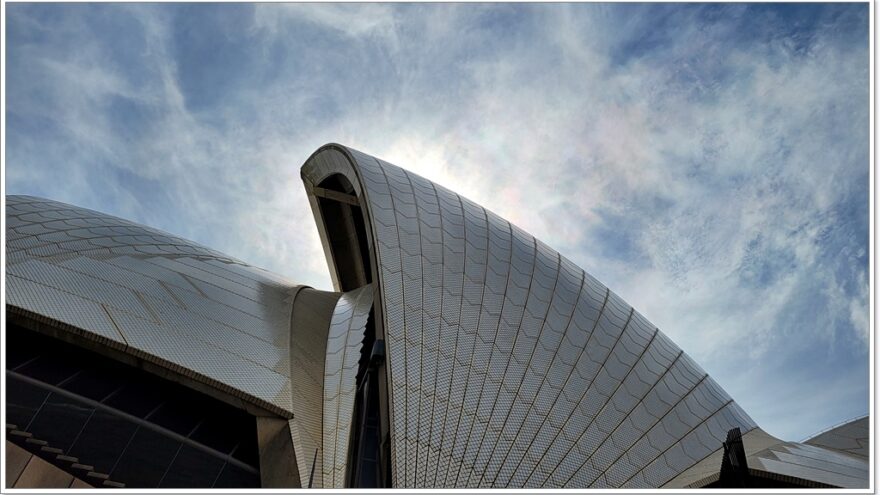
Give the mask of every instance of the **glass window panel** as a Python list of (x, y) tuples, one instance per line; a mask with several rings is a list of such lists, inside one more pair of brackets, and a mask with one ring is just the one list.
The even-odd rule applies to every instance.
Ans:
[(96, 472), (109, 474), (115, 464), (137, 429), (137, 425), (105, 411), (98, 410), (83, 430), (76, 442), (70, 450), (70, 454), (79, 458), (81, 463), (94, 466)]
[(151, 383), (145, 380), (132, 380), (125, 388), (116, 393), (105, 401), (106, 404), (125, 412), (141, 418), (145, 417), (152, 411), (158, 407), (164, 401), (160, 390), (155, 383)]
[[(20, 364), (20, 373), (43, 382), (56, 385), (77, 396), (103, 402), (113, 410), (96, 409), (85, 404), (78, 397), (71, 399), (13, 377), (8, 378), (8, 422), (23, 429), (31, 422), (30, 433), (79, 460), (129, 487), (154, 487), (166, 476), (163, 486), (194, 486), (210, 488), (221, 473), (225, 460), (191, 446), (182, 449), (179, 442), (162, 433), (148, 429), (119, 416), (117, 410), (139, 417), (192, 439), (218, 451), (232, 454), (237, 459), (256, 468), (259, 464), (255, 419), (245, 412), (175, 384), (54, 339), (22, 331), (15, 331), (20, 356), (8, 362)], [(220, 486), (259, 486), (258, 475), (237, 469), (224, 473)], [(174, 462), (179, 449), (182, 455)]]
[(23, 366), (16, 371), (22, 374), (52, 385), (56, 385), (69, 378), (79, 371), (80, 367), (68, 356), (52, 352), (52, 349), (47, 349), (47, 352), (35, 360)]
[(256, 422), (251, 418), (247, 418), (239, 425), (242, 425), (240, 442), (231, 456), (251, 466), (259, 467), (259, 457), (257, 441)]
[(374, 453), (378, 452), (378, 433), (375, 428), (366, 427), (367, 431), (365, 435), (362, 437), (364, 441), (363, 454), (363, 458), (366, 460), (375, 460)]
[(112, 480), (125, 483), (127, 488), (156, 488), (180, 447), (181, 443), (159, 433), (145, 428), (140, 428), (134, 436), (110, 476)]
[(172, 399), (161, 406), (156, 412), (151, 415), (149, 420), (154, 423), (184, 436), (188, 436), (199, 422), (202, 416), (196, 411), (201, 411), (188, 404), (179, 402)]
[(7, 414), (6, 419), (7, 423), (14, 424), (21, 430), (25, 429), (41, 405), (49, 394), (49, 392), (40, 388), (15, 378), (7, 376), (6, 407)]
[(14, 370), (18, 367), (24, 364), (38, 355), (39, 351), (39, 347), (33, 345), (26, 339), (20, 336), (24, 331), (11, 331), (7, 333), (7, 360), (6, 365), (7, 369)]
[(222, 453), (229, 454), (238, 443), (242, 432), (237, 427), (241, 425), (241, 418), (229, 413), (233, 411), (213, 410), (210, 417), (203, 418), (204, 420), (190, 437), (191, 438)]
[(160, 488), (210, 488), (213, 484), (223, 466), (226, 461), (185, 444), (180, 451), (160, 484)]
[(52, 393), (42, 408), (37, 414), (33, 420), (29, 430), (35, 437), (48, 442), (50, 447), (60, 448), (67, 451), (93, 411), (92, 408), (84, 406), (76, 400)]
[(98, 370), (88, 370), (82, 372), (70, 381), (64, 384), (62, 388), (93, 400), (100, 401), (119, 388), (124, 383), (124, 379), (117, 374)]
[(227, 488), (250, 487), (260, 487), (260, 480), (257, 474), (248, 472), (236, 466), (227, 464), (212, 488)]

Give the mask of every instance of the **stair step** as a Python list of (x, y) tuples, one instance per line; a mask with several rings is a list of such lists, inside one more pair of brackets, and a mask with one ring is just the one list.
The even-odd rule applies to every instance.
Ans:
[(88, 473), (87, 474), (88, 477), (98, 478), (103, 480), (107, 480), (109, 477), (109, 475), (92, 471)]
[(125, 484), (123, 483), (108, 480), (104, 480), (106, 481), (103, 481), (103, 485), (106, 486), (118, 488), (125, 488)]
[(64, 461), (74, 463), (78, 463), (79, 459), (76, 457), (65, 455), (56, 455), (56, 459), (62, 461)]
[(46, 446), (42, 446), (40, 451), (56, 454), (63, 454), (63, 450), (59, 448), (52, 447)]
[(18, 428), (18, 426), (14, 424), (12, 424), (6, 423), (6, 429), (17, 430)]
[(25, 440), (27, 444), (28, 443), (43, 446), (47, 446), (48, 442), (47, 441), (34, 438), (30, 437)]
[(31, 438), (33, 436), (32, 433), (27, 432), (18, 430), (14, 430), (9, 432), (11, 435), (16, 436), (27, 438)]
[(87, 465), (76, 463), (75, 463), (71, 465), (71, 469), (76, 469), (80, 470), (91, 471), (94, 469), (94, 466)]

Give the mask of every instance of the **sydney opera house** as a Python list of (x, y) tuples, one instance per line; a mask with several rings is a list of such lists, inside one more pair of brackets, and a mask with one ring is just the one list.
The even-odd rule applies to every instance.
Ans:
[(468, 487), (473, 488), (680, 488), (693, 487), (776, 488), (869, 488), (869, 419), (861, 417), (798, 444), (765, 433), (729, 395), (672, 341), (608, 288), (547, 245), (475, 203), (410, 172), (347, 147), (331, 144), (317, 150), (300, 170), (333, 279), (334, 291), (315, 290), (173, 235), (90, 210), (31, 196), (6, 196), (5, 487), (222, 488)]

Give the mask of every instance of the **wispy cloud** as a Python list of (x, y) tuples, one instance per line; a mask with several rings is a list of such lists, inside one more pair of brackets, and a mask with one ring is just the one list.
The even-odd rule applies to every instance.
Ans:
[(111, 212), (180, 234), (308, 284), (328, 289), (330, 280), (298, 173), (299, 164), (319, 145), (334, 140), (380, 156), (470, 197), (543, 239), (615, 290), (684, 347), (770, 432), (792, 439), (867, 411), (868, 391), (868, 13), (866, 5), (679, 5), (533, 4), (145, 5), (12, 5), (8, 5), (7, 91), (7, 193), (34, 193)]

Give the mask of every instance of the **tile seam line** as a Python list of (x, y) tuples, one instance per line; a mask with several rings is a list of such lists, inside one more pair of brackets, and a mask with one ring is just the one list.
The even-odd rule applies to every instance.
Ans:
[[(198, 270), (206, 274), (215, 276), (226, 281), (237, 285), (244, 289), (251, 291), (259, 290), (259, 289), (229, 279), (213, 273), (206, 270), (202, 270), (192, 265), (178, 261), (185, 256), (180, 256), (173, 258), (169, 256), (159, 255), (155, 255), (141, 260), (157, 267), (176, 273), (186, 280), (195, 290), (199, 294), (208, 299), (213, 300), (198, 287), (191, 279), (194, 279), (218, 289), (232, 294), (255, 303), (260, 302), (243, 295), (232, 291), (207, 280), (203, 280), (191, 274), (182, 272), (161, 264), (155, 263), (153, 259), (159, 257), (164, 259), (168, 259), (192, 269)], [(239, 309), (229, 306), (232, 308), (247, 314), (247, 313)], [(254, 282), (259, 285), (259, 282)]]
[[(852, 478), (859, 479), (854, 476), (849, 475), (838, 471), (831, 471), (818, 467), (809, 466), (805, 464), (799, 464), (782, 460), (783, 459), (775, 459), (779, 462), (783, 462), (809, 468), (831, 473), (842, 476), (846, 476)], [(857, 470), (857, 468), (852, 467), (843, 465), (829, 461), (825, 461), (829, 464), (834, 464), (851, 469)], [(797, 454), (789, 453), (791, 455), (799, 457), (807, 457), (805, 456), (798, 456)], [(813, 460), (821, 461), (822, 460), (811, 458)], [(770, 447), (772, 452), (773, 447)]]
[(148, 303), (142, 294), (138, 291), (132, 289), (132, 291), (138, 300), (144, 307), (153, 320), (157, 325), (161, 325), (162, 323), (160, 318), (158, 314)]
[[(507, 295), (508, 289), (511, 283), (511, 273), (513, 270), (513, 246), (514, 238), (512, 225), (507, 221), (502, 219), (507, 226), (507, 231), (510, 239), (508, 251), (508, 257), (507, 278), (501, 300), (501, 305), (492, 343), (491, 350), (487, 362), (487, 375), (489, 372), (489, 366), (495, 353), (495, 343), (498, 337), (498, 332), (500, 328), (505, 306), (507, 303)], [(486, 378), (481, 385), (480, 391), (475, 412), (475, 423), (477, 422), (480, 406), (483, 402), (483, 394), (485, 387)], [(487, 427), (481, 436), (478, 444), (474, 453), (477, 458), (482, 450), (483, 443), (488, 426), (488, 421), (491, 421), (491, 414), (492, 410), (490, 410), (490, 414), (487, 420)], [(470, 481), (476, 473), (479, 467), (473, 465), (471, 469), (472, 473), (468, 481)], [(482, 479), (482, 474), (478, 479), (474, 479), (478, 486)], [(465, 450), (465, 457), (467, 456), (468, 450)]]
[[(234, 332), (251, 338), (262, 343), (267, 344), (272, 347), (276, 347), (273, 342), (257, 335), (251, 333), (242, 328), (234, 326), (229, 323), (225, 323), (214, 318), (205, 315), (200, 312), (192, 311), (190, 307), (179, 308), (191, 314), (203, 318), (207, 321), (220, 326), (223, 328), (228, 329)], [(125, 312), (145, 321), (149, 321), (139, 316), (126, 309), (110, 306), (117, 310)], [(148, 294), (141, 294), (141, 296), (145, 301), (148, 297), (153, 297)], [(269, 326), (272, 322), (263, 321)], [(157, 326), (164, 326), (160, 322)], [(304, 288), (306, 286), (298, 286)], [(271, 326), (275, 326), (273, 323)], [(265, 367), (265, 365), (260, 365)]]
[[(109, 236), (98, 236), (89, 238), (78, 238), (62, 241), (41, 241), (38, 245), (27, 247), (15, 247), (8, 250), (8, 254), (15, 255), (22, 254), (29, 255), (36, 259), (44, 261), (71, 256), (104, 255), (112, 258), (125, 256), (145, 259), (157, 257), (172, 258), (189, 258), (215, 260), (266, 271), (243, 261), (225, 257), (220, 253), (194, 253), (181, 251), (171, 252), (153, 253), (139, 250), (139, 248), (164, 246), (181, 247), (191, 247), (195, 244), (169, 244), (143, 243), (121, 244), (117, 246), (106, 246), (92, 243), (91, 240), (107, 238)], [(84, 242), (92, 246), (84, 249), (71, 249), (62, 245), (73, 242)], [(31, 251), (51, 248), (60, 251), (54, 254), (42, 255)], [(247, 285), (216, 274), (215, 276), (246, 287)], [(123, 253), (115, 251), (124, 248), (135, 249), (136, 253), (127, 252)], [(22, 234), (22, 237), (12, 240), (12, 242), (27, 238), (36, 238), (36, 235), (30, 236)], [(224, 270), (230, 273), (236, 273), (229, 270)], [(133, 233), (130, 237), (137, 237)]]
[[(522, 329), (522, 324), (525, 314), (525, 310), (531, 293), (532, 285), (537, 264), (537, 256), (538, 250), (537, 245), (537, 241), (533, 236), (529, 236), (532, 242), (533, 255), (529, 277), (528, 287), (525, 294), (525, 300), (522, 306), (523, 310), (518, 321), (514, 340), (511, 346), (511, 354), (515, 348)], [(486, 474), (488, 470), (488, 464), (493, 458), (501, 438), (500, 432), (488, 456), (487, 465), (482, 468), (482, 472), (479, 473), (480, 481), (478, 485), (484, 481), (488, 481), (491, 486), (493, 481), (486, 480)], [(507, 375), (507, 371), (510, 367), (510, 363), (511, 359), (507, 359), (501, 381), (499, 384), (499, 392), (494, 403), (489, 417), (490, 423), (495, 414), (496, 406)], [(508, 409), (505, 419), (501, 424), (505, 424), (510, 412)], [(499, 416), (505, 414), (501, 410)], [(516, 399), (515, 393), (513, 399)]]
[[(46, 241), (38, 238), (39, 236), (57, 232), (66, 232), (80, 229), (64, 229), (42, 234), (24, 234), (16, 232), (20, 237), (10, 240), (14, 242), (32, 238), (38, 240), (40, 244), (22, 247), (13, 247), (8, 250), (10, 254), (28, 253), (28, 251), (44, 248), (51, 246), (57, 249), (60, 253), (44, 256), (36, 255), (41, 258), (52, 258), (77, 254), (100, 254), (122, 256), (141, 256), (145, 257), (166, 256), (178, 258), (189, 257), (199, 259), (203, 258), (217, 260), (229, 264), (258, 268), (243, 261), (226, 257), (216, 252), (189, 252), (183, 251), (156, 253), (148, 253), (135, 249), (139, 247), (154, 247), (195, 248), (193, 243), (180, 242), (179, 244), (163, 243), (151, 243), (141, 242), (107, 246), (92, 243), (91, 240), (119, 237), (137, 237), (137, 234), (118, 235), (114, 236), (76, 237), (67, 240), (55, 241)], [(92, 246), (84, 249), (71, 249), (63, 245), (74, 242), (84, 242)], [(113, 249), (132, 248), (138, 253), (116, 253)], [(241, 282), (237, 282), (217, 274), (217, 276), (241, 285)], [(233, 274), (237, 273), (219, 266), (217, 267)]]
[(126, 338), (120, 326), (115, 320), (107, 307), (102, 301), (99, 305), (102, 309), (117, 332), (117, 333), (122, 339), (126, 349), (128, 349), (131, 347)]
[[(329, 460), (333, 463), (332, 469), (331, 482), (335, 486), (337, 482), (336, 477), (336, 464), (335, 460), (340, 446), (339, 432), (340, 434), (339, 419), (341, 414), (342, 404), (342, 389), (344, 380), (345, 364), (349, 349), (348, 340), (353, 329), (355, 316), (357, 312), (358, 304), (366, 291), (360, 291), (352, 303), (352, 313), (348, 320), (342, 351), (343, 355), (341, 361), (342, 370), (339, 371), (339, 381), (338, 392), (336, 400), (336, 412), (335, 417), (337, 426), (333, 436), (333, 458)], [(322, 464), (322, 471), (326, 471), (327, 467)], [(322, 453), (326, 456), (326, 449), (322, 449)], [(341, 301), (342, 297), (338, 300)]]
[[(86, 212), (91, 216), (79, 217), (53, 218), (49, 217), (44, 221), (40, 221), (22, 220), (34, 224), (43, 224), (55, 221), (80, 220), (93, 220), (99, 218), (106, 218), (122, 223), (113, 226), (120, 227), (146, 228), (157, 234), (174, 239), (186, 241), (185, 245), (191, 245), (213, 254), (220, 254), (222, 258), (230, 260), (236, 263), (245, 264), (244, 262), (222, 254), (215, 250), (194, 242), (188, 241), (177, 235), (152, 227), (141, 225), (114, 215), (105, 213), (80, 206), (70, 205), (53, 200), (46, 200), (44, 201), (32, 201), (15, 203), (19, 204), (63, 205), (65, 207), (54, 207), (51, 209), (44, 209), (37, 211), (22, 212), (14, 216), (21, 220), (21, 215), (36, 214), (42, 217), (41, 212), (54, 212), (73, 211), (79, 214)], [(86, 227), (77, 227), (80, 228), (103, 228), (109, 226), (103, 225), (97, 225)], [(42, 198), (33, 197), (38, 199)]]
[[(611, 347), (598, 368), (595, 375), (591, 378), (589, 383), (585, 388), (580, 398), (575, 404), (575, 408), (564, 424), (563, 428), (567, 425), (590, 390), (592, 390), (597, 378), (605, 366), (608, 360), (614, 353), (622, 337), (628, 328), (635, 310), (631, 307), (629, 313), (625, 322)], [(572, 369), (565, 383), (567, 384), (573, 373), (581, 374), (576, 371), (577, 365), (587, 347), (585, 344), (581, 354)], [(594, 327), (594, 333), (600, 321), (605, 310), (608, 306), (604, 304), (599, 316), (596, 321), (596, 327)], [(576, 441), (569, 449), (564, 457), (569, 455), (576, 445)], [(610, 301), (611, 290), (607, 288), (608, 296), (606, 303)], [(582, 437), (586, 430), (584, 430), (578, 438)], [(590, 338), (595, 334), (592, 332)], [(591, 360), (588, 355), (588, 360)]]
[[(804, 469), (814, 470), (844, 478), (847, 478), (854, 481), (861, 481), (866, 478), (837, 471), (831, 471), (817, 467), (794, 463), (780, 459), (766, 459), (760, 458), (760, 460), (768, 460), (791, 465)], [(803, 478), (811, 481), (818, 482), (818, 480)], [(867, 476), (867, 470), (863, 473)]]
[[(67, 287), (58, 287), (33, 279), (37, 277), (31, 277), (31, 274), (23, 275), (13, 273), (11, 274), (7, 272), (5, 276), (23, 280), (67, 294), (99, 305), (103, 305), (107, 302), (97, 300), (86, 294), (80, 294), (73, 292)], [(112, 307), (133, 315), (135, 314), (123, 308), (117, 308)], [(120, 286), (123, 290), (134, 292), (134, 290), (126, 287)]]
[[(406, 384), (408, 377), (406, 350), (407, 335), (406, 314), (406, 309), (402, 307), (403, 325), (403, 348), (402, 352), (404, 361), (403, 372), (403, 391), (404, 409), (403, 413), (404, 431), (404, 439), (408, 438), (407, 431), (407, 412), (406, 407), (408, 395)], [(384, 178), (385, 185), (388, 189), (388, 195), (391, 202), (391, 210), (393, 213), (395, 231), (397, 234), (397, 241), (396, 250), (402, 251), (400, 232), (400, 226), (397, 217), (397, 210), (389, 181), (384, 167), (379, 159), (374, 157), (370, 156), (373, 160)], [(402, 477), (403, 481), (402, 486), (406, 486), (406, 470), (405, 466), (408, 452), (405, 439), (402, 443), (403, 451), (404, 465), (399, 468), (396, 461), (392, 467), (392, 479), (396, 473), (398, 477)], [(398, 251), (400, 287), (402, 292), (404, 285), (404, 281), (403, 258)], [(394, 428), (393, 423), (389, 416), (389, 421), (391, 424), (389, 436), (394, 433), (393, 438), (391, 443), (395, 443), (399, 440), (398, 435)], [(389, 408), (390, 415), (394, 410), (394, 399)], [(395, 458), (399, 458), (400, 454), (395, 445)], [(405, 306), (405, 299), (403, 294), (401, 294), (402, 301)], [(393, 394), (393, 379), (390, 388)], [(381, 260), (376, 261), (381, 265)], [(393, 368), (392, 367), (389, 361), (389, 368)], [(403, 470), (402, 474), (399, 469)]]
[[(578, 363), (592, 340), (604, 312), (610, 296), (611, 290), (606, 287), (605, 290), (605, 295), (602, 301), (602, 305), (596, 315), (596, 321), (594, 321), (588, 337), (574, 362), (562, 387), (564, 391), (566, 385), (571, 378), (572, 374), (574, 373)], [(584, 270), (584, 279), (586, 282), (586, 273)], [(563, 429), (568, 422), (568, 421), (563, 424)], [(503, 464), (497, 469), (500, 471)], [(495, 451), (493, 449), (492, 454), (494, 455)], [(583, 399), (583, 395), (581, 395), (581, 399)], [(577, 408), (577, 404), (575, 404), (575, 408)], [(586, 296), (589, 300), (589, 295)], [(592, 384), (592, 379), (589, 383)], [(590, 384), (586, 386), (589, 388)], [(561, 395), (563, 392), (559, 391)]]
[[(622, 458), (635, 445), (644, 438), (647, 438), (649, 433), (656, 427), (661, 424), (664, 418), (674, 411), (676, 407), (690, 396), (697, 387), (710, 375), (704, 374), (702, 378), (693, 385), (689, 390), (676, 400), (675, 404), (671, 405), (667, 411), (647, 428), (642, 435), (641, 435), (618, 455), (615, 460), (610, 463), (608, 467), (601, 471), (593, 480), (594, 483), (596, 479), (602, 476)], [(575, 472), (566, 482), (567, 485), (576, 474)], [(648, 442), (653, 447), (649, 437)], [(644, 465), (641, 470), (637, 471), (636, 474), (644, 469)], [(680, 355), (684, 355), (684, 351), (682, 351)], [(706, 419), (712, 416), (710, 414)], [(678, 439), (672, 443), (675, 444)], [(656, 384), (660, 384), (659, 380)], [(670, 365), (670, 371), (672, 368)]]
[(188, 311), (189, 309), (187, 305), (172, 292), (167, 283), (161, 280), (155, 279), (162, 288), (181, 308)]
[[(489, 249), (490, 239), (488, 217), (485, 208), (475, 204), (483, 214), (481, 219), (485, 222), (486, 236), (486, 249), (485, 247), (486, 260), (483, 266), (483, 275), (482, 279), (480, 301), (476, 325), (474, 328), (474, 339), (470, 354), (470, 361), (467, 367), (467, 372), (464, 384), (465, 389), (463, 393), (462, 406), (460, 411), (456, 428), (456, 433), (459, 433), (462, 418), (465, 414), (465, 403), (468, 396), (468, 388), (470, 381), (471, 370), (473, 369), (474, 361), (474, 355), (476, 351), (477, 339), (479, 339), (479, 328), (483, 317), (483, 313), (482, 309), (485, 298), (489, 260)], [(461, 473), (467, 446), (466, 442), (465, 444), (461, 461), (459, 461), (454, 484), (458, 486), (458, 479)], [(460, 435), (456, 434), (453, 441), (452, 450), (454, 453)], [(464, 442), (469, 440), (465, 437)], [(474, 416), (476, 415), (476, 411), (474, 411)]]
[[(323, 386), (322, 399), (321, 453), (323, 457), (327, 456), (328, 447), (332, 447), (332, 453), (335, 459), (337, 444), (337, 439), (340, 407), (338, 397), (341, 393), (341, 388), (343, 379), (341, 370), (339, 371), (339, 377), (333, 380), (338, 382), (337, 387), (337, 394), (332, 398), (327, 398), (327, 388)], [(331, 400), (335, 403), (335, 416), (332, 418), (337, 426), (337, 431), (334, 432), (332, 446), (324, 446), (323, 442), (326, 436), (326, 432), (324, 430), (326, 425), (324, 421), (326, 411), (324, 405)], [(337, 336), (330, 334), (334, 326), (333, 318), (337, 316), (340, 304), (346, 296), (344, 293), (336, 302), (328, 331), (328, 342)], [(341, 350), (342, 354), (341, 360), (344, 366), (348, 332), (350, 331), (351, 319), (348, 322), (345, 341)], [(324, 382), (322, 385), (326, 384), (328, 378), (332, 379), (335, 374), (331, 375), (327, 375), (327, 367), (328, 361), (325, 355), (324, 372)], [(322, 478), (327, 474), (327, 466), (322, 462), (321, 476)], [(335, 462), (333, 470), (330, 474), (331, 482), (335, 484)], [(330, 414), (334, 414), (332, 405)], [(323, 479), (322, 480), (322, 487), (324, 487)]]
[[(536, 396), (544, 386), (550, 373), (553, 362), (555, 361), (561, 345), (564, 345), (565, 338), (571, 325), (581, 299), (581, 295), (586, 281), (586, 272), (581, 269), (581, 280), (574, 303), (572, 305), (572, 310), (564, 329), (562, 332), (562, 337), (554, 352), (554, 356), (540, 384), (536, 390)], [(529, 451), (537, 438), (538, 434), (548, 419), (550, 410), (548, 408), (548, 413), (544, 418), (541, 424), (535, 432), (533, 437), (514, 470), (515, 473), (519, 471), (520, 467), (527, 456)], [(534, 411), (538, 414), (535, 408), (534, 401), (530, 406), (525, 415), (524, 420)], [(546, 452), (561, 432), (561, 428), (543, 451)], [(535, 468), (530, 471), (525, 481), (527, 482)], [(558, 399), (562, 392), (560, 388), (556, 398)], [(521, 426), (519, 431), (523, 430)]]
[[(538, 334), (528, 359), (525, 363), (523, 374), (514, 397), (514, 405), (516, 402), (516, 398), (520, 397), (520, 392), (531, 367), (531, 363), (545, 329), (548, 325), (548, 318), (550, 311), (554, 306), (554, 302), (558, 301), (557, 292), (558, 283), (562, 270), (561, 255), (557, 251), (556, 256), (556, 271), (554, 283), (550, 293), (550, 298), (543, 316)], [(507, 462), (507, 459), (513, 449), (513, 443), (505, 455), (498, 472), (492, 482), (493, 486)], [(506, 424), (513, 409), (512, 405), (504, 424)], [(522, 422), (517, 429), (517, 435), (522, 430)], [(525, 422), (525, 415), (522, 421)]]
[[(224, 280), (247, 288), (256, 289), (241, 281), (243, 279), (254, 283), (260, 286), (260, 282), (257, 281), (225, 267), (210, 263), (211, 259), (223, 262), (223, 259), (217, 256), (207, 257), (209, 259), (196, 261), (203, 261), (207, 264), (222, 271), (224, 274), (213, 272), (181, 260), (187, 260), (196, 259), (197, 256), (205, 257), (205, 255), (183, 254), (178, 255), (173, 255), (175, 260), (182, 264), (208, 274), (215, 276)], [(266, 273), (272, 274), (264, 269), (244, 262), (234, 263), (224, 263), (225, 264), (240, 264), (260, 272), (261, 274)], [(233, 292), (228, 289), (206, 282), (210, 285), (214, 285), (220, 289), (229, 292)], [(231, 277), (238, 277), (238, 280)]]
[[(594, 337), (610, 301), (612, 292), (609, 288), (605, 287), (605, 296), (601, 307), (593, 324), (592, 329), (585, 344), (581, 349), (563, 385), (562, 391), (575, 373), (584, 378), (577, 369), (580, 362)], [(614, 343), (598, 368), (595, 375), (591, 378), (581, 394), (579, 399), (574, 402), (574, 409), (564, 423), (560, 431), (564, 430), (566, 425), (570, 422), (577, 409), (592, 386), (599, 373), (603, 368), (607, 358), (611, 355), (619, 340), (628, 325), (632, 315), (632, 309), (629, 315)], [(566, 452), (563, 458), (568, 456), (575, 447), (577, 439)], [(558, 464), (547, 478), (548, 480), (558, 470), (559, 466)], [(587, 361), (592, 361), (591, 357), (587, 356)], [(581, 432), (577, 440), (585, 433)], [(571, 403), (566, 396), (565, 400)], [(564, 392), (560, 393), (564, 396)]]
[[(413, 197), (413, 207), (415, 211), (415, 221), (417, 229), (419, 242), (418, 245), (419, 256), (420, 284), (422, 286), (420, 291), (421, 303), (419, 311), (421, 318), (419, 333), (419, 375), (420, 381), (417, 394), (418, 404), (416, 412), (416, 423), (421, 418), (422, 406), (422, 385), (424, 370), (424, 343), (425, 321), (425, 301), (424, 297), (425, 291), (424, 282), (425, 278), (424, 273), (425, 258), (422, 243), (423, 239), (421, 226), (423, 221), (419, 212), (419, 201), (416, 191), (409, 173), (401, 167), (401, 171), (406, 179)], [(419, 457), (420, 443), (415, 439), (416, 449), (414, 460), (417, 464)], [(413, 474), (417, 480), (417, 467), (412, 467)], [(409, 389), (406, 394), (410, 394)], [(415, 478), (412, 483), (416, 483)], [(409, 418), (407, 415), (407, 423)]]
[[(69, 217), (62, 219), (57, 219), (47, 220), (43, 222), (37, 222), (26, 220), (22, 220), (19, 215), (10, 215), (18, 218), (21, 222), (27, 222), (19, 225), (7, 227), (23, 237), (34, 237), (36, 238), (58, 232), (62, 232), (67, 233), (78, 230), (87, 230), (101, 228), (141, 228), (152, 229), (152, 227), (133, 223), (130, 225), (104, 225), (82, 226), (74, 226), (67, 223), (70, 220), (90, 220), (100, 218), (95, 216), (87, 217)], [(30, 234), (21, 232), (17, 229), (25, 228), (32, 225), (40, 225), (45, 227), (45, 223), (62, 222), (66, 223), (71, 228), (57, 229), (51, 229), (47, 232), (36, 234)], [(50, 243), (58, 243), (99, 238), (127, 237), (148, 236), (158, 235), (151, 233), (134, 234), (128, 233), (116, 233), (113, 235), (95, 234), (96, 237), (85, 237), (71, 236), (71, 241), (46, 241), (39, 239), (41, 242)], [(179, 245), (189, 246), (193, 243), (187, 242), (184, 238), (171, 234), (162, 234), (172, 240), (181, 241)], [(166, 245), (175, 246), (179, 244), (167, 243), (161, 243), (157, 241), (153, 244), (143, 243), (139, 243), (139, 245)], [(209, 251), (211, 249), (203, 246), (197, 246)], [(106, 217), (110, 215), (101, 213)]]
[[(441, 346), (440, 339), (440, 330), (442, 327), (442, 318), (444, 303), (445, 288), (443, 286), (442, 274), (445, 266), (445, 249), (443, 249), (443, 237), (444, 233), (443, 226), (443, 211), (439, 204), (440, 200), (434, 182), (428, 181), (431, 186), (434, 198), (437, 202), (438, 214), (440, 225), (440, 236), (441, 244), (439, 249), (441, 258), (440, 266), (441, 268), (440, 291), (440, 297), (439, 304), (440, 312), (437, 329), (438, 335), (438, 343), (435, 358), (435, 367), (432, 402), (432, 412), (430, 420), (429, 441), (433, 437), (435, 426), (435, 422), (437, 387), (437, 376), (440, 375), (436, 365), (440, 359), (439, 355)], [(434, 472), (431, 483), (427, 486), (435, 486), (437, 466), (434, 466)], [(427, 480), (431, 467), (426, 465), (425, 479)], [(430, 450), (428, 454), (430, 459), (431, 454)], [(439, 463), (439, 454), (437, 459)], [(443, 431), (440, 431), (441, 436)]]
[[(847, 452), (836, 449), (825, 447), (817, 446), (810, 444), (803, 444), (803, 442), (783, 442), (783, 444), (779, 444), (778, 447), (789, 448), (785, 443), (793, 443), (799, 446), (802, 445), (808, 445), (812, 447), (818, 447), (832, 452), (836, 454), (841, 454), (841, 453), (850, 457), (854, 455)], [(854, 469), (858, 469), (851, 465), (843, 464), (837, 462), (831, 461), (827, 461), (823, 459), (819, 459), (815, 457), (808, 456), (801, 454), (797, 454), (793, 452), (787, 452), (788, 454), (800, 457), (816, 460), (821, 460), (830, 464), (833, 464)], [(777, 446), (772, 446), (768, 448), (771, 450), (777, 447)]]
[[(594, 452), (589, 455), (585, 459), (575, 471), (575, 475), (588, 462), (592, 459), (596, 451), (600, 449), (627, 420), (629, 416), (644, 400), (651, 392), (663, 379), (669, 372), (675, 364), (684, 353), (681, 349), (676, 356), (668, 366), (664, 370), (645, 393), (640, 397), (638, 401), (629, 412), (602, 441)], [(577, 446), (577, 444), (586, 432), (582, 432), (574, 442), (569, 452)], [(633, 445), (641, 438), (640, 437), (633, 442)], [(616, 458), (614, 462), (618, 460)]]
[[(196, 261), (202, 261), (195, 258), (196, 256), (207, 257), (204, 255), (199, 255), (187, 253), (181, 253), (177, 254), (171, 253), (166, 254), (152, 254), (146, 255), (152, 258), (161, 257), (166, 259), (170, 259), (187, 267), (197, 271), (223, 280), (236, 285), (253, 290), (255, 288), (248, 284), (229, 277), (234, 276), (259, 284), (259, 283), (230, 270), (224, 268), (213, 264), (211, 266), (222, 270), (228, 274), (227, 276), (207, 270), (186, 261), (196, 259)], [(233, 292), (228, 289), (213, 283), (199, 279), (196, 275), (187, 275), (228, 292)], [(243, 265), (257, 270), (264, 271), (264, 270), (240, 261)], [(212, 257), (208, 256), (206, 262), (212, 259), (219, 260), (223, 258), (216, 256)], [(158, 266), (171, 270), (170, 268), (159, 265)]]
[[(462, 260), (461, 287), (459, 293), (460, 300), (458, 305), (459, 313), (458, 319), (456, 323), (456, 346), (451, 358), (452, 366), (450, 371), (449, 390), (447, 397), (446, 410), (444, 416), (443, 439), (447, 438), (447, 427), (451, 426), (448, 421), (450, 413), (449, 409), (451, 401), (452, 391), (452, 383), (456, 370), (459, 337), (461, 333), (461, 322), (463, 301), (464, 297), (465, 275), (465, 266), (467, 258), (468, 245), (466, 235), (466, 221), (464, 215), (464, 207), (460, 195), (450, 192), (451, 195), (457, 200), (462, 222)], [(444, 474), (442, 484), (445, 488), (448, 477), (449, 469), (448, 462)], [(448, 457), (451, 462), (452, 453), (450, 451)], [(439, 461), (437, 477), (440, 477)], [(440, 441), (445, 445), (447, 442)], [(455, 432), (449, 432), (450, 435)]]
[[(643, 358), (648, 349), (654, 341), (659, 330), (655, 327), (650, 339), (642, 350), (632, 366), (630, 366), (623, 378), (618, 383), (605, 402), (602, 407), (584, 428), (582, 433), (575, 442), (576, 443), (609, 405), (618, 391)], [(549, 450), (561, 433), (563, 429), (560, 429), (548, 445), (544, 450), (544, 455)], [(526, 479), (526, 483), (529, 481), (540, 463), (540, 461), (534, 465)], [(631, 408), (621, 419), (619, 424), (622, 423), (632, 410)], [(549, 413), (544, 421), (539, 429), (545, 424), (549, 417)]]
[[(677, 445), (679, 445), (683, 439), (687, 437), (698, 428), (735, 401), (731, 398), (714, 411), (701, 420), (701, 421), (690, 429), (678, 439), (648, 462), (643, 467), (628, 478), (621, 484), (621, 487), (641, 473), (650, 465), (662, 457), (670, 450)], [(704, 457), (691, 463), (688, 468), (704, 459)], [(672, 468), (672, 466), (669, 466), (668, 462), (664, 457), (664, 461), (667, 465), (667, 467)], [(693, 460), (689, 455), (685, 454), (689, 459)], [(715, 451), (710, 451), (708, 455)], [(687, 468), (681, 471), (684, 472)], [(603, 475), (607, 470), (602, 473)], [(668, 481), (667, 479), (664, 484)]]

